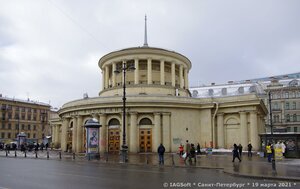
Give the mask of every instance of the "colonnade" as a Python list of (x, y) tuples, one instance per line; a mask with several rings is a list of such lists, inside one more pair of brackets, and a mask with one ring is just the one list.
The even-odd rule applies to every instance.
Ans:
[[(70, 122), (73, 121), (72, 136), (72, 151), (77, 153), (84, 151), (84, 121), (88, 117), (90, 118), (93, 117), (100, 121), (99, 122), (101, 126), (99, 130), (100, 130), (100, 136), (99, 145), (101, 153), (108, 151), (108, 140), (109, 124), (108, 126), (109, 119), (113, 118), (112, 114), (99, 113), (101, 114), (92, 114), (94, 115), (84, 117), (80, 115), (72, 117), (62, 119), (61, 134), (60, 131), (60, 126), (58, 125), (53, 126), (53, 140), (55, 144), (60, 143), (62, 151), (67, 151), (67, 136), (69, 128)], [(171, 130), (170, 119), (171, 113), (157, 112), (152, 113), (154, 120), (153, 124), (151, 127), (153, 133), (152, 138), (152, 151), (156, 151), (160, 143), (163, 143), (165, 147), (167, 152), (171, 151)], [(135, 153), (140, 151), (139, 146), (139, 129), (138, 118), (144, 118), (144, 115), (140, 114), (137, 112), (129, 112), (126, 121), (126, 140), (129, 147), (129, 152)], [(119, 128), (121, 134), (120, 135), (120, 145), (122, 145), (123, 128), (121, 124)], [(117, 116), (122, 118), (122, 113)], [(60, 133), (61, 137), (58, 137)]]
[[(176, 73), (175, 75), (176, 68), (176, 66), (179, 71), (179, 80), (177, 84), (178, 84), (180, 88), (184, 89), (188, 89), (189, 88), (188, 83), (188, 68), (182, 64), (172, 61), (171, 63), (170, 61), (171, 67), (171, 86), (175, 87), (176, 85)], [(110, 87), (110, 83), (112, 88), (117, 86), (116, 79), (116, 75), (115, 71), (117, 67), (117, 64), (122, 64), (121, 60), (118, 62), (112, 62), (111, 64), (105, 65), (102, 69), (102, 89), (106, 89)], [(135, 69), (134, 74), (134, 84), (140, 84), (140, 66), (139, 59), (135, 57), (134, 61), (134, 65)], [(152, 65), (153, 63), (152, 58), (148, 58), (147, 61), (147, 83), (148, 85), (153, 84), (153, 80), (152, 73), (153, 72)], [(160, 60), (160, 85), (166, 85), (166, 79), (165, 64), (166, 64), (165, 60)]]
[[(250, 141), (254, 149), (259, 149), (259, 145), (258, 126), (258, 117), (257, 112), (254, 111), (248, 112), (241, 111), (243, 112), (239, 112), (240, 124), (240, 129), (238, 134), (240, 135), (240, 142), (242, 146), (246, 147)], [(224, 117), (224, 113), (220, 113), (218, 114), (217, 115), (217, 136), (218, 140), (217, 147), (220, 148), (225, 148), (225, 136), (224, 138), (226, 131), (225, 132)], [(250, 122), (249, 125), (249, 130), (248, 127), (248, 117)], [(229, 137), (231, 136), (226, 136)]]

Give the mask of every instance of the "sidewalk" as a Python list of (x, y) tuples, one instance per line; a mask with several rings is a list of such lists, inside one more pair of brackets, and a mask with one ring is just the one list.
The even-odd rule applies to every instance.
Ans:
[[(275, 162), (276, 166), (276, 173), (272, 168), (272, 164), (267, 161), (267, 158), (264, 158), (254, 155), (250, 158), (243, 154), (242, 158), (242, 162), (239, 162), (237, 158), (233, 164), (232, 159), (232, 154), (214, 155), (198, 155), (196, 164), (195, 162), (190, 163), (187, 159), (186, 164), (184, 161), (178, 154), (174, 154), (166, 153), (165, 156), (165, 161), (164, 166), (189, 167), (194, 167), (208, 169), (220, 169), (224, 172), (230, 174), (238, 176), (258, 178), (268, 179), (285, 180), (296, 181), (300, 182), (300, 159), (288, 159), (278, 160)], [(129, 164), (152, 165), (159, 166), (158, 159), (158, 155), (154, 153), (150, 153), (146, 154), (128, 154), (128, 162)], [(115, 163), (120, 162), (120, 155), (109, 155), (108, 162)], [(107, 158), (102, 156), (101, 161), (107, 162)]]

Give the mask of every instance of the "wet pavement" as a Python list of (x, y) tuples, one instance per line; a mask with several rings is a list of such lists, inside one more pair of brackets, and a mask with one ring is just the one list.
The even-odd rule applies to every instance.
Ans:
[[(178, 154), (170, 153), (165, 153), (165, 159), (164, 166), (185, 167), (192, 168), (219, 169), (225, 173), (237, 176), (258, 178), (267, 179), (285, 180), (296, 181), (300, 181), (300, 159), (290, 159), (286, 158), (282, 160), (277, 160), (275, 163), (276, 167), (276, 171), (273, 171), (272, 164), (268, 162), (266, 158), (261, 157), (257, 155), (253, 155), (253, 157), (242, 156), (242, 162), (239, 162), (236, 158), (235, 162), (232, 162), (232, 156), (230, 153), (224, 154), (200, 155), (197, 156), (197, 161), (195, 162), (184, 161)], [(49, 151), (49, 156), (46, 151), (43, 152), (38, 152), (37, 156), (34, 152), (29, 152), (26, 154), (26, 158), (53, 159), (62, 159), (76, 161), (88, 161), (84, 154), (61, 153), (58, 151)], [(129, 154), (127, 164), (160, 166), (158, 160), (158, 155), (155, 153), (140, 153), (138, 154)], [(102, 163), (122, 163), (120, 154), (101, 154), (100, 161)], [(7, 157), (16, 158), (25, 158), (24, 152), (16, 152), (12, 151)], [(0, 151), (0, 156), (6, 156), (5, 151)], [(94, 162), (99, 160), (90, 160)]]

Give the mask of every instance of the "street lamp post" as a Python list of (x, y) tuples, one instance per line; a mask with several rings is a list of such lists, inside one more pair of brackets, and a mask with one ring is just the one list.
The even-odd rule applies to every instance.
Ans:
[(128, 161), (127, 154), (128, 147), (126, 143), (126, 108), (126, 72), (129, 70), (135, 70), (135, 67), (133, 66), (128, 66), (125, 59), (124, 61), (123, 59), (122, 68), (120, 70), (116, 70), (113, 72), (118, 73), (123, 72), (123, 99), (122, 97), (123, 105), (123, 119), (122, 123), (123, 129), (123, 136), (121, 153), (122, 155), (122, 162), (124, 162), (124, 163)]
[(272, 116), (272, 112), (271, 97), (271, 93), (269, 90), (268, 94), (269, 102), (269, 108), (270, 122), (271, 134), (271, 138), (273, 146), (273, 152), (272, 167), (273, 171), (276, 171), (275, 156), (275, 152), (274, 145), (275, 147), (273, 132), (273, 125)]

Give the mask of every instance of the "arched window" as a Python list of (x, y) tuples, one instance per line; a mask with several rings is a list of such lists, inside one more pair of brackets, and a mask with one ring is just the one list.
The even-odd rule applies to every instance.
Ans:
[(256, 91), (256, 85), (255, 87), (254, 85), (250, 87), (249, 90), (250, 93), (256, 93), (257, 89)]
[(152, 125), (152, 121), (148, 118), (144, 118), (140, 120), (139, 125)]
[(244, 92), (244, 87), (239, 87), (238, 89), (238, 93), (241, 94), (245, 93)]
[(120, 123), (118, 119), (114, 118), (110, 120), (108, 124), (109, 126), (116, 125), (120, 125)]
[(222, 94), (223, 95), (227, 95), (227, 88), (222, 88), (222, 92), (221, 90)]

